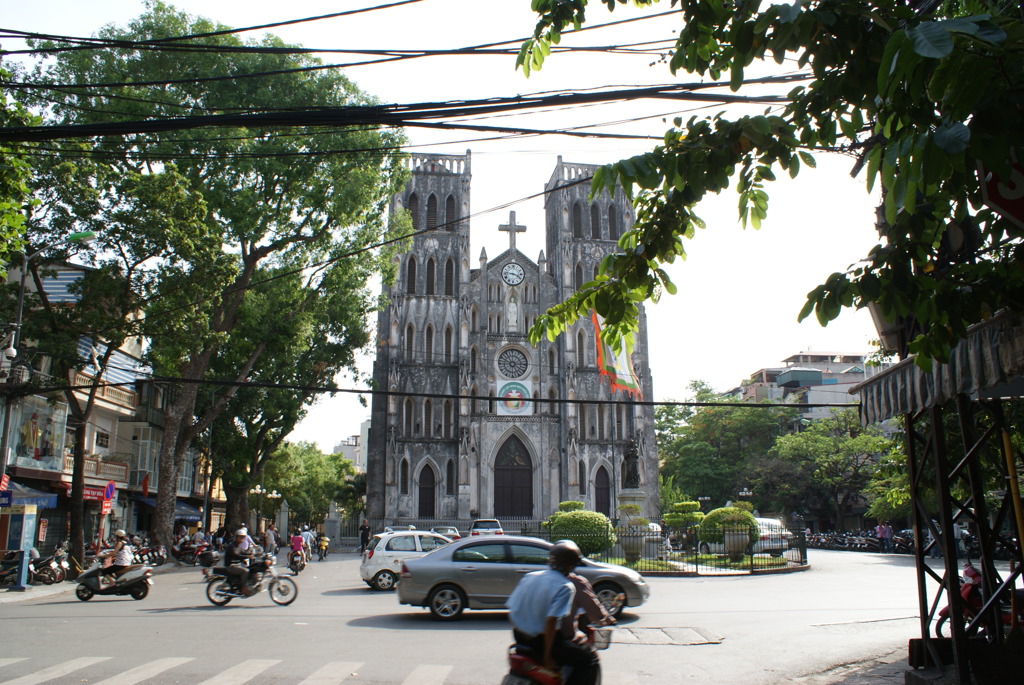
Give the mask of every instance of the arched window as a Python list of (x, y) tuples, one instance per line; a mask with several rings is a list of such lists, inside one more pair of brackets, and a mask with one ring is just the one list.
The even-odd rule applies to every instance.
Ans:
[(591, 219), (591, 237), (594, 239), (601, 239), (600, 212), (596, 203), (591, 205), (590, 211)]
[(432, 194), (428, 197), (427, 206), (427, 229), (433, 229), (437, 227), (438, 223), (438, 204), (436, 195)]
[(473, 306), (471, 313), (471, 331), (476, 332), (478, 329), (478, 312), (476, 306)]
[(446, 326), (444, 333), (444, 362), (448, 364), (452, 363), (453, 359), (452, 355), (453, 353), (453, 331), (450, 326)]
[(574, 275), (574, 289), (578, 291), (584, 282), (583, 271), (582, 265), (579, 263), (576, 264)]
[(597, 415), (597, 437), (600, 439), (604, 439), (605, 435), (605, 408), (598, 404), (595, 408)]
[(444, 294), (448, 296), (454, 295), (455, 267), (455, 263), (453, 259), (449, 258), (446, 263), (445, 267)]
[(587, 490), (586, 468), (582, 459), (578, 463), (578, 477), (579, 491), (581, 495), (585, 495)]
[(399, 471), (399, 488), (400, 494), (408, 494), (409, 490), (409, 464), (407, 459), (403, 459), (400, 464)]
[(594, 264), (593, 269), (592, 280), (596, 280), (598, 276), (599, 272), (599, 264)]
[(548, 371), (550, 375), (556, 375), (556, 357), (554, 348), (549, 348), (548, 353)]
[(414, 230), (419, 230), (421, 226), (421, 223), (419, 215), (419, 198), (415, 193), (410, 196), (408, 203), (408, 210), (411, 216)]
[(445, 225), (444, 230), (451, 231), (456, 230), (456, 222), (458, 218), (456, 210), (455, 198), (451, 195), (448, 195), (445, 202)]
[(488, 397), (488, 413), (493, 414), (495, 413), (495, 394), (493, 389), (489, 390)]
[(586, 363), (585, 343), (586, 337), (582, 329), (577, 333), (577, 366), (581, 369)]
[(456, 495), (457, 473), (455, 459), (448, 459), (446, 466), (445, 488), (447, 496)]
[(583, 238), (582, 217), (582, 209), (579, 203), (574, 203), (572, 210), (572, 222), (573, 238)]
[(470, 390), (470, 394), (473, 399), (471, 401), (471, 413), (479, 413), (480, 408), (479, 403), (477, 386), (473, 385)]
[(470, 373), (477, 373), (478, 357), (477, 348), (475, 346), (470, 349)]
[(558, 399), (557, 391), (553, 388), (549, 388), (548, 395), (548, 399), (552, 401), (548, 403), (547, 413), (552, 414), (557, 414), (557, 409), (556, 405), (554, 401)]
[(424, 435), (430, 438), (433, 434), (432, 413), (432, 401), (428, 399), (424, 401)]
[(603, 513), (607, 516), (611, 516), (611, 484), (609, 475), (604, 466), (600, 466), (595, 474), (594, 503), (594, 509), (599, 512)]
[(424, 339), (425, 361), (426, 364), (433, 364), (435, 361), (433, 354), (434, 342), (434, 328), (429, 324), (425, 330)]
[(588, 407), (584, 403), (579, 405), (579, 440), (585, 440), (588, 435), (587, 431), (588, 419)]
[(619, 231), (617, 211), (615, 205), (609, 205), (608, 212), (609, 239), (616, 241), (619, 239)]
[(594, 438), (597, 437), (595, 418), (600, 421), (600, 411), (598, 405), (594, 405), (588, 413), (589, 420), (588, 422), (590, 434), (590, 437)]
[(436, 491), (436, 475), (433, 468), (428, 464), (423, 466), (419, 474), (418, 483), (418, 515), (420, 518), (431, 519), (435, 517)]
[(406, 294), (416, 294), (416, 289), (417, 267), (415, 257), (410, 256), (407, 263), (406, 282)]
[(413, 413), (413, 404), (411, 398), (407, 398), (404, 404), (403, 415), (403, 431), (405, 436), (412, 436), (413, 432), (413, 424), (414, 420)]
[(443, 411), (443, 424), (442, 437), (447, 438), (451, 438), (454, 419), (454, 403), (450, 400), (445, 400)]
[(435, 295), (435, 287), (436, 265), (434, 259), (430, 258), (427, 262), (426, 267), (426, 284), (425, 295)]
[(405, 339), (405, 361), (410, 362), (414, 362), (414, 327), (411, 323), (407, 325)]

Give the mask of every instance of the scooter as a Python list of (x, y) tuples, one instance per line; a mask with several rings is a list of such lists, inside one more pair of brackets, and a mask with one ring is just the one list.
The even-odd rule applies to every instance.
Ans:
[[(981, 591), (982, 573), (968, 560), (964, 566), (960, 587), (964, 619), (966, 623), (972, 622), (984, 605)], [(1011, 605), (1016, 604), (1017, 617), (1016, 624), (1024, 624), (1024, 590), (1014, 589), (1016, 597), (1014, 601), (1007, 603), (1003, 601), (999, 607), (1000, 620), (1004, 626), (1010, 626), (1014, 623)], [(936, 636), (942, 638), (951, 636), (946, 626), (950, 616), (950, 605), (940, 609), (935, 629)], [(986, 631), (986, 625), (982, 620), (979, 624), (979, 630)]]
[(319, 541), (318, 547), (319, 561), (323, 560), (328, 556), (329, 552), (329, 544), (330, 540), (327, 536), (322, 536)]
[(77, 598), (82, 601), (88, 601), (95, 595), (129, 595), (136, 600), (144, 599), (147, 595), (152, 584), (152, 568), (148, 566), (139, 564), (129, 566), (109, 585), (101, 584), (101, 573), (103, 566), (97, 562), (78, 577), (79, 584), (75, 592)]
[[(562, 685), (564, 681), (564, 671), (572, 667), (565, 667), (562, 672), (550, 670), (543, 665), (542, 655), (537, 654), (530, 646), (517, 643), (509, 646), (509, 672), (503, 679), (501, 685)], [(605, 625), (591, 625), (580, 627), (595, 650), (606, 650), (610, 642), (612, 627)], [(598, 665), (598, 682), (600, 682), (600, 666)]]
[(293, 551), (289, 553), (289, 563), (288, 567), (296, 576), (305, 568), (306, 562), (305, 552), (301, 551)]

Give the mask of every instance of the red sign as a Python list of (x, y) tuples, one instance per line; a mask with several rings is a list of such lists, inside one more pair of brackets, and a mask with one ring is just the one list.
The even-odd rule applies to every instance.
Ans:
[(116, 493), (116, 483), (113, 481), (109, 481), (106, 486), (104, 492), (104, 499), (108, 500), (113, 499)]
[(1024, 228), (1024, 166), (1014, 161), (1010, 178), (1005, 180), (1001, 179), (993, 173), (988, 172), (979, 164), (983, 202), (990, 207), (1018, 225)]
[(48, 523), (48, 519), (40, 519), (39, 524), (38, 541), (42, 542), (45, 540)]
[[(105, 492), (103, 488), (88, 486), (84, 486), (83, 491), (83, 499), (90, 501), (103, 501)], [(71, 483), (61, 483), (65, 488), (69, 497), (72, 489)]]
[(110, 499), (105, 499), (102, 501), (101, 514), (106, 515), (111, 513), (112, 507), (112, 503)]
[(5, 473), (0, 478), (0, 491), (7, 491), (9, 484), (9, 475)]

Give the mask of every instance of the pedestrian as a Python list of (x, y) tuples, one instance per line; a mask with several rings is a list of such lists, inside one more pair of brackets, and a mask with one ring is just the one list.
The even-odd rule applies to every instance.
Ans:
[(264, 532), (264, 539), (266, 551), (275, 555), (277, 551), (277, 540), (275, 528), (273, 523), (269, 523)]
[(880, 552), (886, 552), (885, 543), (885, 527), (880, 519), (875, 528), (875, 532), (876, 538), (878, 542), (878, 548)]
[(886, 521), (884, 529), (885, 549), (886, 553), (893, 553), (893, 547), (892, 543), (893, 537), (893, 529), (889, 521)]
[(369, 542), (370, 534), (370, 528), (366, 519), (365, 518), (359, 528), (360, 554), (364, 552)]

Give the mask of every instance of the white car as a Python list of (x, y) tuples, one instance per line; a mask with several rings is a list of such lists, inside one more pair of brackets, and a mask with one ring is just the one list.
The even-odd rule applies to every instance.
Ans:
[[(782, 556), (784, 552), (790, 548), (790, 542), (793, 535), (779, 520), (767, 518), (755, 518), (759, 531), (759, 538), (750, 550), (753, 554), (762, 553), (767, 553), (775, 557)], [(698, 550), (703, 554), (725, 554), (726, 550), (723, 543), (700, 541)]]
[(407, 530), (381, 533), (372, 537), (362, 555), (360, 574), (363, 581), (375, 590), (393, 590), (398, 581), (403, 560), (422, 556), (428, 552), (443, 546), (451, 542), (450, 538), (429, 531), (415, 530)]

